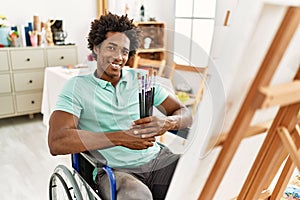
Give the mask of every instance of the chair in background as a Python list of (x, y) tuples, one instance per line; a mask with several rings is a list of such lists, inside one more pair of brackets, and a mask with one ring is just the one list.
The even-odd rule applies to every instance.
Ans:
[(158, 76), (162, 76), (165, 67), (166, 61), (164, 60), (155, 60), (143, 58), (139, 56), (135, 56), (132, 68), (140, 68), (147, 69), (152, 68), (156, 70), (157, 70), (157, 74)]
[[(186, 106), (191, 107), (192, 107), (192, 113), (195, 114), (198, 105), (202, 98), (203, 93), (207, 76), (207, 67), (201, 67), (186, 65), (178, 64), (174, 61), (169, 77), (173, 84), (177, 97), (180, 93), (180, 92), (176, 86), (174, 79), (174, 75), (176, 71), (181, 72), (187, 72), (185, 76), (188, 76), (188, 73), (192, 73), (196, 75), (198, 83), (195, 83), (197, 87), (197, 91), (195, 91), (192, 93), (185, 93), (183, 94), (188, 95), (188, 99), (184, 101), (182, 101)], [(184, 77), (184, 73), (180, 73), (182, 77)], [(191, 77), (186, 77), (186, 81), (187, 80)]]

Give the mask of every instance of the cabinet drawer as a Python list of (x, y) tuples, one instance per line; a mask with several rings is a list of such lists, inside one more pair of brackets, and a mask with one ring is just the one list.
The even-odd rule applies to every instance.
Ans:
[(41, 89), (43, 88), (44, 72), (27, 72), (25, 73), (14, 73), (13, 78), (14, 76), (14, 81), (15, 91), (24, 91), (37, 89)]
[(10, 93), (11, 91), (11, 87), (10, 78), (9, 74), (1, 74), (0, 77), (0, 93)]
[(3, 115), (15, 113), (14, 112), (13, 100), (12, 96), (1, 96), (0, 99), (0, 115)]
[(16, 97), (17, 109), (18, 112), (35, 111), (40, 110), (41, 108), (42, 93), (32, 93), (30, 94), (17, 95)]
[(8, 55), (7, 51), (0, 51), (0, 71), (5, 71), (9, 70), (8, 59)]
[(77, 52), (75, 48), (66, 48), (62, 49), (47, 49), (47, 52), (48, 66), (59, 66), (72, 65), (76, 65), (77, 63)]
[(42, 49), (32, 49), (28, 50), (12, 50), (11, 53), (11, 58), (12, 68), (15, 69), (22, 69), (39, 68), (43, 68), (44, 66), (44, 54)]

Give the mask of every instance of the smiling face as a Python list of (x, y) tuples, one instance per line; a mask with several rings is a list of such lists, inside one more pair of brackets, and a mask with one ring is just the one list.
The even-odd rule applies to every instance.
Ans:
[(126, 64), (129, 55), (130, 41), (128, 37), (124, 33), (116, 32), (108, 32), (106, 35), (106, 39), (99, 45), (94, 47), (94, 51), (97, 56), (97, 77), (110, 82), (115, 86), (120, 79), (122, 67)]

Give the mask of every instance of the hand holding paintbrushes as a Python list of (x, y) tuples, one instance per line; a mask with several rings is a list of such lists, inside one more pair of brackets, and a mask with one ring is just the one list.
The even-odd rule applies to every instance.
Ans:
[[(135, 120), (133, 121), (129, 130), (129, 133), (141, 138), (147, 139), (148, 142), (157, 136), (163, 135), (167, 131), (172, 129), (177, 128), (177, 124), (181, 117), (182, 116), (168, 116), (166, 115), (152, 116), (154, 101), (154, 96), (157, 89), (156, 80), (157, 76), (156, 71), (153, 71), (153, 69), (149, 69), (148, 74), (140, 73), (136, 76), (138, 76), (139, 103), (140, 115), (140, 119)], [(173, 101), (170, 96), (169, 101), (171, 102)]]

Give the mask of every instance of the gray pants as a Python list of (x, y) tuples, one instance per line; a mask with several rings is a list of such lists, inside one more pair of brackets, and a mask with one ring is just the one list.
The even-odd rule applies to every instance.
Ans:
[[(165, 199), (170, 183), (180, 155), (173, 154), (169, 149), (165, 147), (159, 153), (157, 157), (148, 163), (142, 165), (135, 168), (119, 168), (113, 170), (115, 175), (116, 180), (117, 192), (117, 200), (150, 200), (154, 199), (157, 200), (161, 199), (161, 200)], [(104, 200), (110, 200), (110, 190), (109, 181), (107, 176), (105, 172), (101, 169), (98, 173), (96, 179), (96, 184), (100, 194), (100, 197)]]

